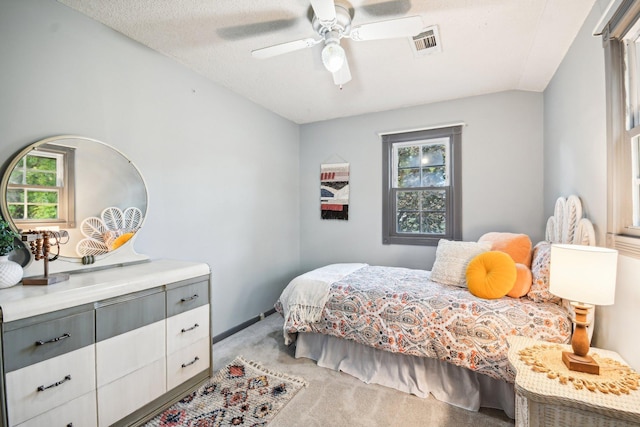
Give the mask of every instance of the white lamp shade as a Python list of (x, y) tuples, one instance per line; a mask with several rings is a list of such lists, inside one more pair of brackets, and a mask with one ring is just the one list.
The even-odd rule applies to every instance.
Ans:
[(571, 301), (597, 305), (610, 305), (614, 303), (618, 252), (613, 249), (591, 246), (559, 244), (552, 244), (551, 249), (550, 262), (549, 291), (553, 294)]

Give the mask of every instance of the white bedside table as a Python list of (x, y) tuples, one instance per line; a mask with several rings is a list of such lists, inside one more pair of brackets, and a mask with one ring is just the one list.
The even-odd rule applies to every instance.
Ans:
[[(516, 396), (516, 427), (552, 426), (600, 426), (605, 427), (640, 426), (640, 389), (631, 391), (627, 394), (622, 393), (618, 395), (584, 389), (576, 389), (572, 383), (562, 384), (557, 378), (551, 379), (543, 372), (536, 372), (520, 358), (519, 352), (535, 345), (558, 345), (517, 336), (508, 337), (509, 348), (508, 359), (516, 374), (515, 384)], [(617, 353), (591, 347), (590, 354), (596, 354), (602, 358), (612, 359), (625, 364)], [(562, 349), (571, 351), (569, 345), (561, 345)], [(556, 353), (561, 364), (561, 349)]]

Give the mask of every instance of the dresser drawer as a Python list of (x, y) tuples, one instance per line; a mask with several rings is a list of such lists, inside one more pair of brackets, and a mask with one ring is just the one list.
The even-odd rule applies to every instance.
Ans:
[(124, 377), (98, 388), (98, 411), (99, 427), (109, 426), (165, 393), (166, 389), (165, 371), (166, 367), (165, 358), (162, 358)]
[(165, 357), (165, 321), (163, 320), (96, 343), (96, 366), (97, 386), (100, 387), (141, 368), (157, 360)]
[(61, 427), (71, 426), (76, 427), (97, 427), (96, 393), (93, 391), (82, 396), (46, 412), (19, 425), (16, 427), (44, 427), (42, 426)]
[(14, 328), (21, 321), (11, 322), (4, 326), (5, 331), (3, 344), (5, 372), (10, 372), (75, 350), (94, 343), (95, 334), (94, 329), (94, 312), (93, 310), (38, 322), (38, 317), (29, 319), (30, 323), (26, 326)]
[(202, 339), (167, 356), (167, 389), (169, 390), (188, 380), (188, 379), (209, 368), (210, 364), (210, 359), (211, 343), (208, 337)]
[(81, 349), (22, 368), (6, 374), (7, 413), (10, 425), (16, 425), (90, 392), (95, 389), (95, 346), (91, 345)]
[(209, 285), (208, 279), (176, 287), (168, 287), (166, 292), (167, 300), (167, 318), (209, 303)]
[(209, 331), (209, 315), (210, 305), (207, 304), (199, 307), (168, 318), (166, 323), (167, 349), (167, 354), (170, 354), (203, 338), (210, 336)]
[(96, 309), (96, 341), (101, 341), (159, 321), (165, 319), (165, 299), (164, 292), (158, 289), (149, 293), (129, 295), (124, 298), (101, 302)]

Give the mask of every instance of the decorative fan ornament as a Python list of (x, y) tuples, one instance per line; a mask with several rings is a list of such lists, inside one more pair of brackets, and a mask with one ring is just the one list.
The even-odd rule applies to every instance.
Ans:
[(583, 214), (581, 201), (576, 195), (571, 195), (567, 198), (564, 213), (564, 221), (562, 233), (562, 241), (567, 242), (574, 242), (574, 238), (579, 222), (582, 218)]
[(143, 219), (142, 212), (137, 207), (129, 207), (123, 211), (119, 208), (115, 207), (108, 207), (102, 211), (101, 217), (89, 217), (82, 221), (81, 226), (81, 231), (85, 238), (79, 241), (76, 247), (76, 252), (81, 256), (92, 256), (104, 254), (114, 250), (126, 243), (137, 231), (140, 227)]
[(124, 228), (130, 230), (137, 230), (142, 222), (143, 218), (140, 209), (132, 207), (132, 208), (125, 209), (123, 216), (124, 218)]
[(104, 209), (102, 213), (102, 219), (109, 230), (119, 230), (124, 228), (124, 215), (123, 211), (116, 207), (109, 207)]
[(77, 253), (81, 256), (92, 255), (98, 255), (103, 254), (109, 252), (109, 247), (103, 242), (95, 239), (89, 238), (85, 238), (78, 242), (76, 249)]
[(104, 234), (108, 231), (104, 221), (100, 218), (96, 217), (89, 217), (82, 221), (81, 226), (81, 231), (84, 236), (89, 238), (96, 239), (100, 240)]
[(551, 243), (578, 244), (591, 246), (595, 246), (595, 234), (593, 225), (589, 219), (583, 217), (583, 211), (582, 204), (578, 196), (570, 195), (568, 198), (560, 197), (556, 200), (553, 216), (548, 218), (545, 233), (545, 239)]
[(313, 13), (312, 26), (319, 38), (311, 37), (270, 46), (251, 51), (254, 58), (264, 59), (314, 46), (324, 42), (321, 59), (325, 67), (333, 76), (334, 83), (340, 87), (351, 80), (351, 74), (344, 49), (340, 45), (340, 39), (347, 38), (356, 41), (378, 40), (395, 38), (412, 37), (420, 33), (425, 28), (421, 16), (412, 16), (375, 22), (352, 27), (351, 22), (352, 18), (350, 10), (342, 4), (337, 4), (332, 0), (310, 0)]

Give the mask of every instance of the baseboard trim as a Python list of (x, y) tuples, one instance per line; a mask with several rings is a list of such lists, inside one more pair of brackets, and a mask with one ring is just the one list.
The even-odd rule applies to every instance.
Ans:
[[(215, 344), (220, 341), (262, 320), (263, 320), (260, 315), (252, 318), (232, 328), (217, 335), (212, 338), (212, 343)], [(264, 313), (264, 317), (266, 317), (276, 312), (277, 311), (273, 308), (268, 311)]]

